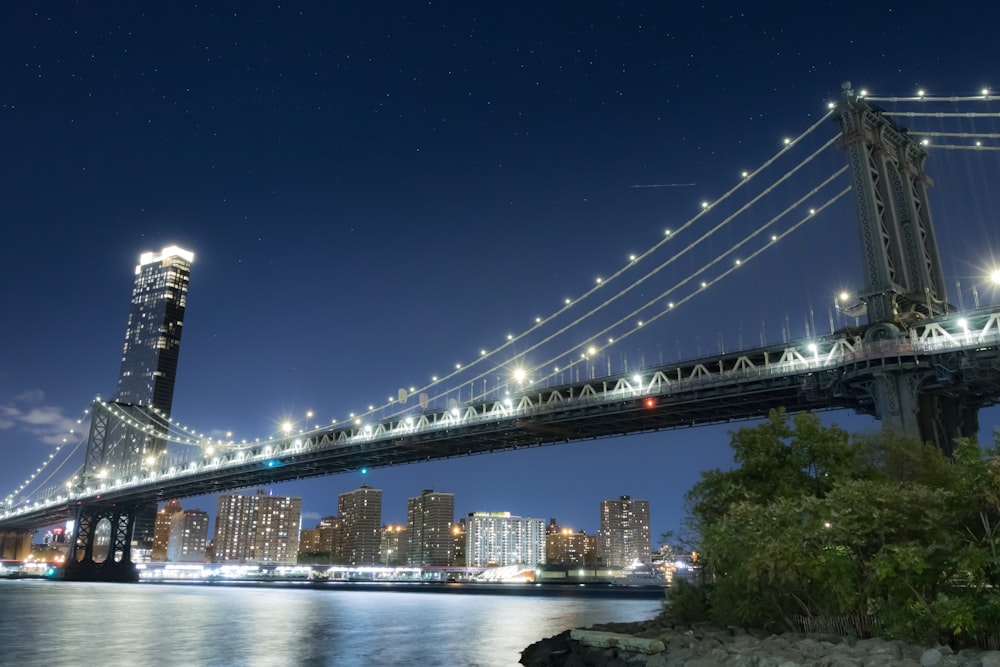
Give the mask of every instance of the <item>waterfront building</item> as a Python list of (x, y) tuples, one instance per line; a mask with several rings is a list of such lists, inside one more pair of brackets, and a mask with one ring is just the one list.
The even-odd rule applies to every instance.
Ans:
[(409, 498), (407, 512), (407, 540), (406, 564), (412, 566), (448, 566), (451, 560), (452, 540), (451, 528), (454, 521), (454, 494), (450, 493), (435, 492), (431, 489), (424, 489), (419, 496)]
[(303, 529), (300, 534), (299, 554), (309, 554), (312, 558), (311, 562), (337, 564), (347, 564), (344, 558), (343, 535), (343, 523), (338, 516), (328, 516), (322, 518), (314, 529)]
[(406, 527), (401, 525), (387, 525), (382, 527), (381, 535), (380, 556), (380, 563), (387, 566), (397, 566), (406, 564), (406, 553), (407, 537), (408, 531)]
[(301, 558), (306, 554), (315, 554), (319, 552), (319, 531), (316, 527), (312, 529), (301, 529), (299, 537), (299, 557)]
[(470, 567), (521, 565), (532, 567), (545, 563), (545, 524), (543, 519), (513, 516), (508, 512), (476, 512), (468, 514), (466, 526), (466, 565)]
[(150, 559), (153, 561), (163, 561), (167, 560), (167, 554), (168, 544), (170, 537), (172, 516), (183, 509), (179, 501), (175, 499), (167, 502), (156, 514), (154, 530), (154, 535)]
[(626, 567), (636, 562), (649, 563), (651, 559), (651, 546), (649, 504), (647, 500), (633, 499), (627, 495), (615, 500), (602, 500), (600, 506), (601, 515), (597, 544), (599, 562), (605, 566)]
[(207, 546), (209, 517), (208, 513), (198, 509), (177, 511), (171, 517), (169, 538), (167, 552), (167, 560), (171, 562), (205, 562)]
[(462, 516), (452, 527), (452, 549), (449, 561), (450, 566), (466, 566), (466, 519)]
[(358, 489), (338, 495), (338, 510), (342, 527), (342, 552), (345, 564), (352, 565), (374, 565), (380, 563), (379, 552), (381, 544), (381, 515), (382, 491), (365, 485)]
[(574, 532), (571, 528), (559, 527), (553, 520), (546, 532), (546, 563), (550, 565), (563, 565), (577, 567), (592, 566), (596, 564), (596, 535), (589, 535), (584, 531)]
[(301, 498), (268, 495), (261, 489), (253, 495), (222, 494), (218, 498), (214, 544), (214, 562), (261, 563), (295, 563), (297, 559), (301, 511)]

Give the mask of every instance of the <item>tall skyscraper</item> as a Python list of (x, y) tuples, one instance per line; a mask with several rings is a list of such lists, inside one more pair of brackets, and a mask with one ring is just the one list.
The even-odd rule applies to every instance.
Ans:
[(374, 565), (380, 562), (382, 490), (365, 485), (358, 489), (338, 495), (338, 510), (342, 525), (343, 553), (347, 565)]
[(424, 489), (420, 496), (408, 498), (407, 521), (407, 532), (408, 538), (406, 564), (412, 566), (446, 566), (450, 564), (452, 545), (451, 527), (454, 521), (454, 494), (437, 492), (430, 489)]
[(193, 253), (171, 245), (158, 252), (141, 253), (132, 294), (132, 304), (129, 316), (115, 402), (153, 407), (169, 416), (171, 410), (191, 265), (194, 258)]
[(172, 515), (169, 541), (167, 551), (167, 560), (171, 562), (192, 562), (201, 563), (205, 561), (207, 542), (209, 517), (208, 513), (198, 509), (177, 511)]
[(636, 561), (649, 563), (651, 559), (651, 543), (649, 509), (649, 502), (645, 500), (634, 500), (627, 496), (622, 496), (617, 500), (602, 500), (600, 505), (601, 517), (598, 538), (598, 555), (603, 565), (615, 567), (625, 567)]
[(165, 561), (167, 558), (167, 550), (170, 536), (171, 526), (171, 522), (173, 515), (183, 509), (178, 500), (170, 500), (156, 513), (153, 543), (150, 559), (154, 561)]
[(476, 512), (469, 514), (466, 524), (466, 566), (473, 567), (524, 565), (530, 567), (545, 563), (545, 524), (542, 519), (513, 516), (508, 512)]
[(214, 561), (219, 562), (262, 563), (295, 563), (297, 559), (301, 512), (301, 498), (268, 495), (261, 489), (253, 495), (247, 496), (225, 494), (218, 497), (214, 542)]

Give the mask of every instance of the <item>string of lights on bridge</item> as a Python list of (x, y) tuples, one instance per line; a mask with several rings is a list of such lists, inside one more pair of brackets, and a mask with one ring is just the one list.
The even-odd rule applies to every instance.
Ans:
[[(736, 257), (728, 268), (714, 277), (699, 281), (698, 288), (684, 296), (660, 304), (678, 290), (745, 246), (799, 207), (847, 170), (843, 167), (811, 191), (710, 261), (662, 292), (588, 338), (591, 342), (570, 344), (543, 362), (528, 368), (504, 358), (503, 353), (598, 293), (606, 294), (609, 286), (686, 231), (747, 185), (830, 119), (838, 105), (831, 101), (827, 113), (798, 136), (781, 140), (781, 149), (754, 170), (741, 172), (739, 182), (717, 199), (701, 202), (697, 213), (675, 229), (666, 229), (659, 240), (641, 253), (629, 255), (626, 263), (606, 277), (598, 277), (590, 288), (577, 298), (566, 297), (560, 307), (547, 315), (536, 317), (531, 325), (519, 333), (510, 333), (498, 346), (481, 348), (479, 356), (467, 364), (457, 363), (448, 373), (432, 376), (430, 382), (399, 392), (380, 405), (369, 405), (367, 412), (350, 413), (346, 422), (359, 425), (380, 411), (396, 416), (406, 411), (405, 404), (410, 396), (421, 394), (420, 407), (446, 397), (461, 387), (500, 372), (507, 372), (518, 386), (551, 380), (560, 372), (558, 365), (535, 379), (534, 374), (563, 358), (569, 358), (571, 370), (575, 359), (586, 360), (622, 341), (691, 300), (754, 259), (848, 193), (848, 187), (812, 208), (789, 228), (771, 235), (769, 241), (744, 257)], [(734, 220), (837, 141), (835, 136), (735, 212), (681, 250), (567, 324), (515, 355), (516, 360), (572, 330), (651, 278)], [(210, 455), (214, 446), (236, 449), (253, 445), (261, 440), (234, 442), (228, 432), (225, 439), (209, 437), (162, 415), (159, 425), (141, 424), (113, 403), (103, 403), (108, 411), (129, 425), (146, 429), (151, 436), (173, 444), (200, 447)], [(929, 137), (949, 137), (977, 140), (973, 145), (934, 145), (934, 149), (1000, 150), (1000, 146), (983, 146), (983, 140), (1000, 138), (1000, 133), (911, 131), (923, 138), (922, 145), (930, 145)], [(920, 90), (913, 97), (875, 97), (862, 90), (858, 96), (877, 102), (955, 102), (990, 101), (997, 99), (985, 87), (978, 96), (933, 97)], [(1000, 118), (1000, 113), (967, 113), (886, 111), (889, 116), (943, 118)], [(30, 486), (64, 448), (60, 444), (27, 479), (4, 500), (9, 504)], [(449, 382), (492, 359), (504, 359), (452, 387)], [(639, 315), (643, 317), (613, 336), (603, 337)], [(287, 437), (295, 427), (287, 421), (281, 425), (282, 437)], [(328, 427), (307, 425), (298, 433), (308, 434)], [(990, 277), (1000, 285), (1000, 269)], [(425, 396), (432, 389), (438, 392), (432, 396)]]

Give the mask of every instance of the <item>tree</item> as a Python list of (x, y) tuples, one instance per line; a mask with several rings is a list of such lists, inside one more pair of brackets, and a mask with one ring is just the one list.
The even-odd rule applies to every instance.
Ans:
[(736, 468), (707, 471), (687, 495), (690, 527), (698, 537), (706, 587), (700, 591), (678, 590), (678, 613), (702, 609), (711, 620), (775, 629), (794, 629), (799, 616), (862, 616), (874, 612), (888, 635), (917, 639), (943, 639), (958, 644), (971, 643), (1000, 625), (1000, 459), (996, 448), (985, 453), (972, 441), (960, 441), (951, 460), (935, 448), (891, 432), (855, 439), (839, 428), (821, 426), (816, 415), (801, 414), (791, 419), (781, 411), (774, 411), (763, 424), (731, 434)]

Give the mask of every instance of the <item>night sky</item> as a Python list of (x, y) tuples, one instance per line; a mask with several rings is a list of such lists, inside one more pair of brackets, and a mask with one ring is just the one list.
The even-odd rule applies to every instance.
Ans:
[[(175, 419), (207, 434), (266, 439), (287, 419), (322, 424), (381, 405), (401, 387), (422, 386), (522, 332), (654, 245), (782, 148), (782, 141), (818, 122), (846, 79), (879, 95), (973, 95), (1000, 82), (995, 30), (1000, 9), (984, 3), (870, 3), (854, 10), (842, 3), (236, 3), (35, 3), (6, 7), (0, 50), (0, 221), (6, 250), (0, 285), (0, 496), (7, 496), (45, 459), (96, 396), (113, 396), (138, 254), (176, 244), (195, 252), (173, 412)], [(274, 486), (274, 494), (302, 495), (305, 527), (336, 511), (337, 495), (365, 483), (384, 490), (383, 522), (405, 522), (406, 499), (428, 488), (455, 493), (456, 514), (506, 510), (596, 532), (600, 499), (627, 495), (650, 500), (653, 536), (680, 526), (684, 494), (703, 469), (730, 465), (729, 424), (405, 466)], [(598, 370), (630, 368), (828, 331), (835, 293), (862, 286), (854, 204), (844, 198), (775, 248), (591, 362)], [(951, 300), (971, 306), (975, 284), (984, 303), (1000, 301), (981, 277), (1000, 254), (997, 154), (931, 150), (927, 169), (936, 182), (930, 196)], [(794, 199), (789, 195), (706, 242), (627, 296), (639, 304), (703, 266)], [(832, 148), (797, 175), (800, 195), (846, 164), (843, 154)], [(601, 314), (567, 334), (567, 360), (619, 315)], [(878, 427), (871, 418), (831, 411), (823, 419), (863, 433)], [(520, 342), (490, 359), (496, 363), (543, 363)], [(981, 414), (984, 443), (1000, 419), (996, 407)], [(837, 132), (829, 120), (815, 131), (821, 144)], [(214, 512), (214, 497), (182, 502)], [(998, 133), (997, 120), (986, 118), (977, 131)], [(998, 111), (996, 101), (962, 111)]]

